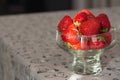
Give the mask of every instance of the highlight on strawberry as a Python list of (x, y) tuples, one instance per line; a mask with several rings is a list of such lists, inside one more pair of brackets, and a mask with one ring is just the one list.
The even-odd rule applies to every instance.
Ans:
[(108, 14), (102, 13), (101, 13), (96, 16), (91, 12), (87, 9), (83, 9), (83, 10), (78, 12), (74, 17), (73, 20), (69, 15), (65, 15), (60, 21), (57, 26), (58, 31), (60, 34), (62, 42), (66, 45), (63, 45), (71, 49), (76, 50), (93, 50), (102, 49), (110, 45), (110, 44), (112, 40), (112, 36), (110, 32), (109, 33), (111, 26), (108, 16), (106, 15)]

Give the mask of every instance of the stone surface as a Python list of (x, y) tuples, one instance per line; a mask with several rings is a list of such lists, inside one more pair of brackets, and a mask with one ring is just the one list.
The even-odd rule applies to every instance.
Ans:
[[(119, 52), (120, 46), (118, 45), (117, 45), (102, 56), (102, 63), (105, 67), (105, 68), (101, 74), (95, 77), (93, 76), (83, 76), (75, 74), (74, 75), (71, 68), (72, 60), (72, 56), (58, 47), (55, 42), (56, 27), (58, 22), (61, 18), (62, 17), (67, 14), (72, 16), (72, 18), (77, 11), (59, 11), (57, 12), (42, 13), (30, 14), (13, 15), (9, 16), (0, 16), (0, 80), (72, 80), (76, 78), (79, 78), (76, 80), (81, 80), (85, 79), (96, 78), (100, 80), (108, 80), (106, 79), (113, 80), (120, 80), (120, 56)], [(94, 9), (92, 10), (96, 15), (101, 12), (107, 13), (109, 17), (112, 25), (115, 26), (119, 25), (120, 18), (120, 14), (118, 14), (114, 9), (114, 13), (112, 8), (104, 9)]]

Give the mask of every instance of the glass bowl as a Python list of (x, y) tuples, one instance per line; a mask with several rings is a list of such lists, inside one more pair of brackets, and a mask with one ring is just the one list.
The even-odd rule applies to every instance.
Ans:
[(110, 49), (115, 45), (116, 39), (115, 34), (116, 30), (113, 26), (109, 31), (110, 32), (107, 32), (95, 35), (87, 36), (82, 35), (76, 36), (69, 36), (73, 38), (77, 37), (76, 38), (77, 41), (78, 39), (78, 43), (74, 44), (70, 44), (69, 42), (64, 41), (62, 34), (64, 33), (62, 33), (57, 30), (56, 33), (56, 41), (59, 47), (60, 47), (68, 52), (72, 54), (73, 58), (73, 64), (72, 62), (73, 71), (78, 74), (87, 75), (96, 75), (100, 73), (103, 69), (102, 69), (100, 56), (105, 52)]

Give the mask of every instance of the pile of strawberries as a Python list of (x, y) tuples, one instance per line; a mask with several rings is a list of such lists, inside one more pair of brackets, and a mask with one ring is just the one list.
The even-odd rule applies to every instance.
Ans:
[(61, 37), (61, 39), (64, 43), (66, 47), (76, 50), (92, 50), (101, 49), (106, 47), (110, 44), (112, 40), (112, 36), (110, 32), (109, 31), (111, 27), (110, 22), (107, 15), (105, 13), (101, 13), (97, 16), (94, 16), (89, 10), (85, 9), (79, 12), (75, 15), (74, 19), (73, 19), (68, 15), (64, 16), (60, 21), (57, 27)]

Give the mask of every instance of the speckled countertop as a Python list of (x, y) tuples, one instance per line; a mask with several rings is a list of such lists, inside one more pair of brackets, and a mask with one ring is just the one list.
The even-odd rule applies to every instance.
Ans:
[[(96, 77), (90, 76), (86, 76), (78, 75), (73, 73), (71, 68), (72, 60), (72, 56), (68, 53), (57, 46), (55, 42), (56, 26), (58, 22), (61, 18), (62, 17), (67, 14), (72, 16), (73, 18), (74, 14), (79, 10), (76, 11), (63, 11), (44, 13), (24, 14), (16, 15), (4, 16), (0, 16), (0, 80), (120, 80), (120, 55), (119, 50), (120, 48), (118, 44), (102, 56), (102, 63), (105, 67), (106, 66), (101, 74)], [(120, 23), (120, 12), (116, 11), (119, 7), (115, 7), (113, 8), (97, 9), (90, 10), (96, 15), (101, 12), (107, 13), (109, 17), (112, 25), (117, 27)]]

